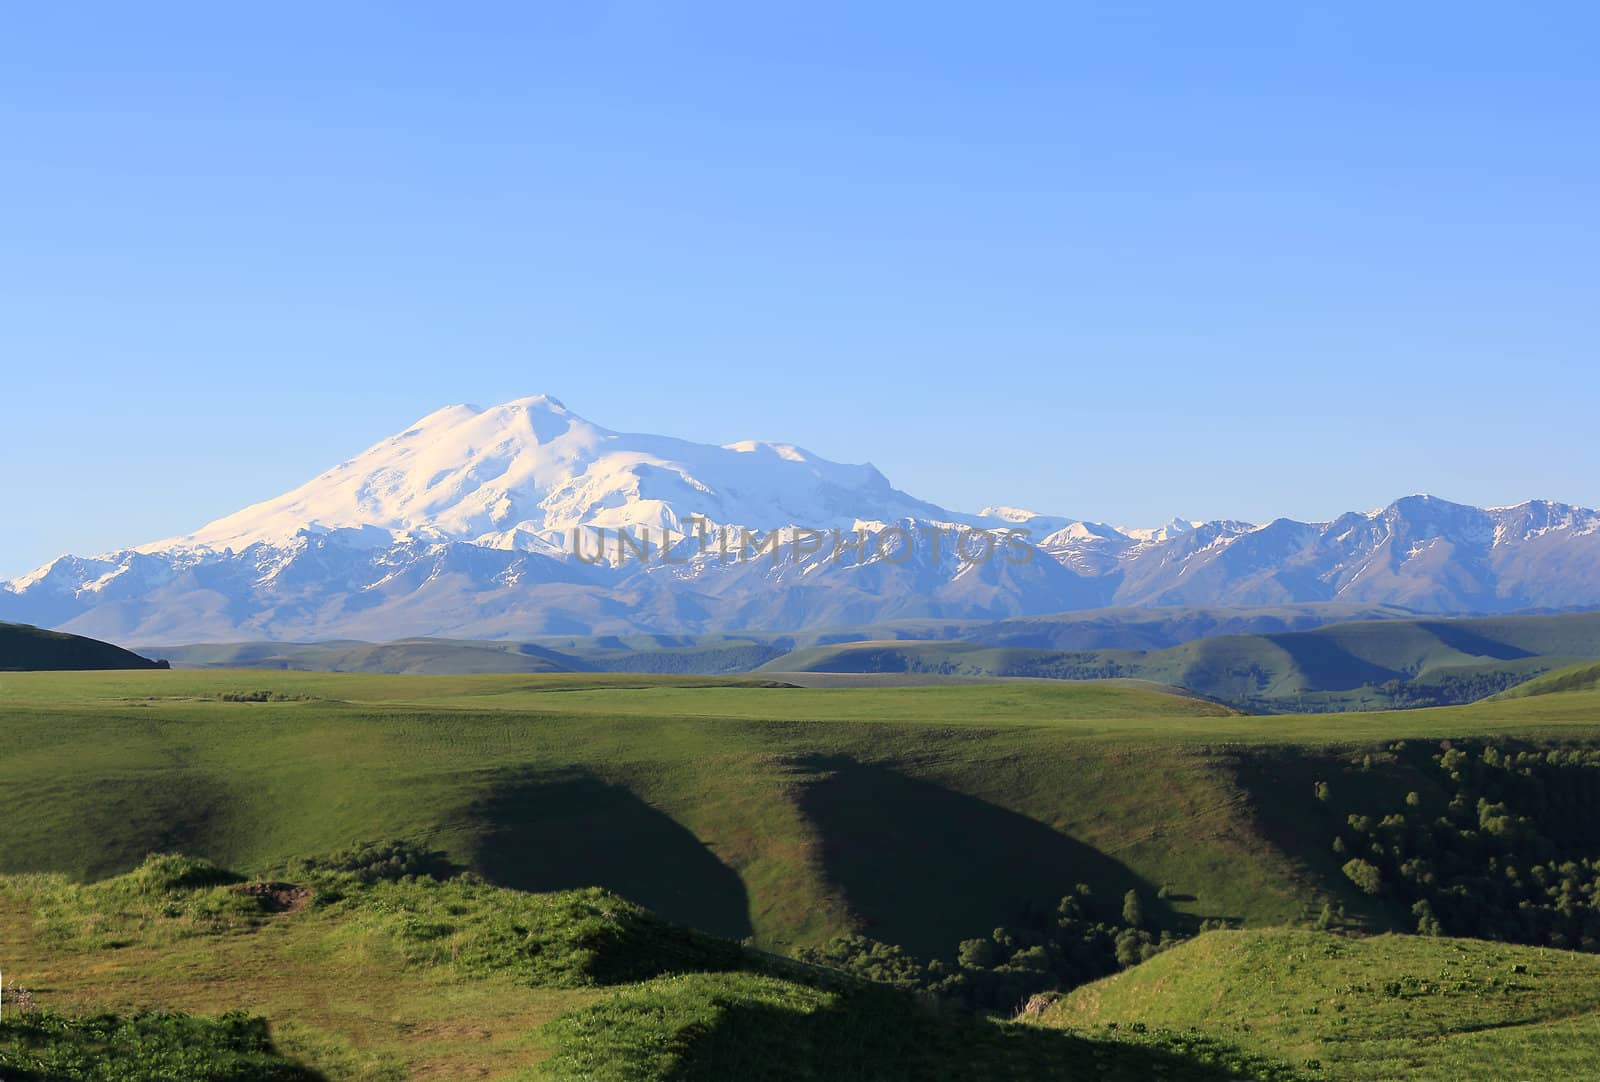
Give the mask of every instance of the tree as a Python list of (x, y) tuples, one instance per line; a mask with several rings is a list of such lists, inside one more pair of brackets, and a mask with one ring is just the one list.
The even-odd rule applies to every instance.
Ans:
[(1375, 865), (1363, 859), (1358, 858), (1348, 861), (1343, 867), (1344, 874), (1364, 892), (1371, 895), (1379, 894), (1383, 888), (1381, 872)]
[(1122, 912), (1123, 922), (1128, 925), (1136, 928), (1143, 927), (1143, 918), (1142, 907), (1136, 891), (1131, 889), (1125, 894)]
[(961, 942), (958, 949), (958, 960), (962, 966), (969, 968), (984, 969), (991, 968), (1000, 961), (1000, 951), (991, 939), (969, 939)]
[(1417, 918), (1417, 934), (1427, 936), (1442, 936), (1442, 928), (1429, 902), (1424, 899), (1417, 902), (1412, 908), (1412, 912)]

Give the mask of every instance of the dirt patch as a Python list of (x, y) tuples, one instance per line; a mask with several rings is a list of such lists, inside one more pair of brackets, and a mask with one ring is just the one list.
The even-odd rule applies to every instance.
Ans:
[(407, 1077), (414, 1080), (423, 1079), (446, 1079), (487, 1078), (491, 1076), (490, 1068), (475, 1065), (469, 1066), (451, 1063), (421, 1065), (415, 1067), (408, 1073)]
[(434, 1040), (465, 1040), (484, 1041), (493, 1039), (494, 1035), (490, 1029), (481, 1025), (466, 1023), (452, 1024), (440, 1023), (408, 1029), (408, 1036), (421, 1039)]
[(232, 888), (233, 892), (255, 897), (265, 911), (274, 913), (297, 912), (308, 907), (313, 892), (308, 888), (286, 883), (257, 881), (238, 884)]
[(1042, 1016), (1050, 1006), (1062, 997), (1058, 992), (1037, 993), (1030, 997), (1020, 1012), (1021, 1016)]

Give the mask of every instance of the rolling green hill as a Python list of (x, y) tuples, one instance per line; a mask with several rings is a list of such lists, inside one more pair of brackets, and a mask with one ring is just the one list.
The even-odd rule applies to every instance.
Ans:
[[(962, 1014), (946, 1028), (922, 1001), (1014, 1011), (1034, 993), (1149, 958), (1117, 980), (1161, 971), (1217, 937), (1171, 946), (1207, 927), (1330, 926), (1366, 934), (1468, 922), (1484, 934), (1576, 943), (1595, 915), (1583, 890), (1600, 855), (1600, 690), (1564, 691), (1434, 710), (1262, 717), (1142, 687), (1061, 681), (889, 688), (796, 688), (765, 679), (580, 674), (417, 676), (221, 671), (15, 674), (0, 682), (0, 787), (27, 827), (0, 833), (0, 923), (10, 980), (22, 971), (65, 1015), (162, 1007), (209, 1017), (241, 1006), (269, 1017), (275, 1053), (340, 1079), (462, 1075), (627, 1078), (761, 1077), (760, 1064), (819, 1063), (816, 1077), (851, 1077), (830, 1055), (853, 1047), (871, 1064), (916, 1064), (908, 1077), (1014, 1077), (1081, 1077), (1084, 1063), (1124, 1063), (1123, 1037), (1136, 1039), (1126, 1077), (1201, 1077), (1221, 1063), (1237, 1077), (1315, 1077), (1303, 1039), (1272, 1046), (1210, 1020), (1195, 1034), (1181, 1017), (1108, 1018), (1149, 1032), (1090, 1028), (1042, 1045)], [(901, 984), (903, 991), (842, 985), (839, 974), (743, 954), (736, 965), (707, 937), (661, 932), (688, 963), (606, 977), (607, 957), (650, 961), (660, 926), (594, 888), (641, 903), (668, 921)], [(150, 851), (186, 851), (276, 885), (249, 888), (206, 865), (145, 863)], [(396, 857), (302, 860), (375, 838), (407, 839)], [(425, 876), (342, 888), (319, 881), (368, 868)], [(1422, 939), (1379, 937), (1395, 946), (1398, 988), (1428, 975), (1403, 952)], [(583, 935), (635, 935), (647, 938), (615, 956)], [(1424, 845), (1442, 855), (1412, 883), (1405, 862)], [(1374, 1028), (1341, 1057), (1386, 1056)], [(465, 869), (476, 875), (434, 895), (425, 877)], [(1508, 878), (1508, 852), (1541, 862)], [(1557, 974), (1577, 989), (1588, 958)], [(1252, 1028), (1277, 1024), (1246, 1003)], [(1556, 1024), (1530, 1007), (1515, 1017)]]
[(164, 664), (138, 655), (101, 641), (42, 629), (30, 625), (0, 623), (0, 672), (39, 671), (67, 671), (166, 668)]
[(1116, 976), (1077, 989), (1049, 1007), (1037, 1020), (1048, 1027), (1187, 1030), (1191, 1027), (1323, 1077), (1355, 1080), (1405, 1077), (1511, 1079), (1592, 1077), (1600, 1058), (1600, 956), (1447, 938), (1390, 935), (1360, 940), (1303, 930), (1211, 932)]
[(1135, 678), (1170, 685), (1254, 711), (1310, 712), (1446, 705), (1475, 701), (1550, 670), (1600, 656), (1600, 613), (1577, 614), (1443, 620), (1392, 619), (1330, 625), (1313, 630), (1278, 634), (1214, 636), (1155, 651), (1059, 651), (947, 641), (931, 642), (880, 641), (804, 647), (764, 664), (760, 672), (899, 673), (1063, 679)]
[[(1136, 881), (1135, 872), (1054, 831), (1054, 825), (1090, 821), (1117, 783), (1092, 767), (1113, 748), (1077, 755), (1077, 740), (1107, 726), (1145, 732), (1167, 724), (1227, 720), (1227, 709), (1159, 693), (1086, 685), (817, 691), (697, 678), (630, 676), (415, 677), (218, 671), (160, 674), (160, 679), (15, 677), (0, 687), (7, 716), (0, 779), (13, 798), (37, 808), (37, 830), (0, 836), (0, 870), (58, 870), (92, 878), (127, 869), (151, 849), (178, 848), (254, 868), (378, 835), (426, 839), (497, 882), (533, 889), (604, 885), (685, 923), (780, 946), (820, 940), (865, 923), (920, 950), (950, 950), (961, 935), (989, 930), (1018, 895), (1054, 896), (1086, 876), (1115, 892)], [(1150, 794), (1146, 823), (1173, 821), (1217, 798), (1205, 763), (1173, 756), (1173, 793)], [(989, 880), (970, 883), (930, 917), (907, 904), (916, 892), (938, 888), (942, 861), (979, 862)], [(1298, 912), (1293, 885), (1263, 868), (1275, 885), (1260, 897), (1237, 890), (1237, 905)], [(1011, 792), (1018, 753), (1035, 759), (1036, 793)], [(888, 897), (879, 890), (874, 860), (905, 871)], [(886, 833), (850, 836), (862, 805)], [(1061, 863), (1045, 868), (1032, 859), (1041, 845)], [(612, 836), (631, 839), (627, 852), (603, 843)]]
[(1584, 691), (1600, 689), (1600, 663), (1589, 662), (1557, 670), (1515, 686), (1500, 694), (1497, 698), (1506, 699), (1575, 691)]
[(35, 1010), (0, 1023), (0, 1072), (20, 1080), (103, 1079), (107, 1082), (238, 1082), (263, 1079), (303, 1082), (476, 1077), (631, 1082), (730, 1079), (897, 1080), (1007, 1078), (1024, 1082), (1093, 1077), (1139, 1082), (1154, 1077), (1289, 1080), (1282, 1065), (1224, 1042), (1177, 1034), (1089, 1035), (1013, 1024), (931, 1007), (908, 993), (766, 955), (670, 924), (599, 889), (528, 895), (469, 879), (403, 874), (394, 861), (366, 862), (358, 850), (298, 870), (294, 882), (251, 881), (213, 865), (177, 856), (154, 856), (129, 874), (85, 888), (52, 876), (0, 877), (0, 931), (7, 948), (7, 974), (36, 988)]
[(296, 670), (449, 674), (483, 672), (571, 671), (727, 674), (747, 671), (798, 648), (874, 641), (953, 640), (982, 646), (1031, 650), (1154, 649), (1212, 635), (1303, 630), (1340, 620), (1388, 619), (1412, 615), (1405, 610), (1374, 606), (1318, 603), (1262, 607), (1115, 608), (1002, 620), (898, 620), (865, 626), (780, 633), (652, 634), (546, 637), (527, 642), (421, 638), (382, 643), (335, 641), (316, 643), (249, 642), (146, 647), (182, 668), (267, 668)]
[(1107, 898), (1141, 890), (1166, 927), (1192, 929), (1205, 919), (1271, 923), (1309, 919), (1330, 899), (1373, 928), (1408, 926), (1412, 918), (1354, 890), (1327, 847), (1342, 817), (1312, 798), (1314, 782), (1333, 779), (1354, 810), (1384, 812), (1429, 783), (1430, 762), (1388, 751), (1394, 740), (1514, 735), (1519, 739), (1588, 739), (1600, 726), (1597, 692), (1548, 695), (1458, 709), (1339, 716), (1244, 717), (1215, 704), (1129, 687), (1064, 682), (870, 689), (805, 689), (694, 677), (559, 675), (429, 677), (223, 671), (11, 676), (0, 687), (7, 723), (0, 737), (0, 786), (29, 813), (32, 829), (0, 835), (0, 871), (52, 870), (92, 879), (130, 869), (150, 850), (180, 849), (252, 869), (377, 835), (422, 839), (494, 881), (531, 890), (603, 885), (684, 923), (784, 950), (858, 930), (928, 957), (949, 956), (960, 939), (987, 933), (1028, 901), (1049, 905), (1082, 882)]
[(699, 675), (743, 673), (787, 652), (793, 640), (778, 638), (782, 645), (731, 636), (608, 636), (587, 638), (542, 640), (528, 643), (428, 638), (379, 643), (356, 642), (200, 644), (161, 648), (178, 668), (253, 669), (366, 673), (456, 675), (486, 673), (575, 672), (622, 672)]
[(162, 651), (177, 668), (249, 669), (373, 673), (461, 675), (479, 673), (573, 672), (569, 659), (529, 644), (500, 643), (437, 639), (414, 639), (383, 643), (354, 642), (201, 644), (166, 648)]
[[(594, 672), (727, 675), (748, 672), (873, 676), (879, 684), (993, 679), (1136, 680), (1172, 687), (1256, 712), (1331, 712), (1461, 704), (1496, 694), (1542, 673), (1600, 656), (1600, 613), (1460, 619), (1416, 619), (1385, 611), (1383, 617), (1293, 631), (1220, 635), (1230, 627), (1304, 626), (1347, 611), (1370, 614), (1347, 606), (1293, 606), (1282, 609), (1116, 611), (981, 623), (912, 621), (803, 635), (650, 635), (549, 638), (527, 643), (438, 639), (300, 644), (248, 643), (163, 647), (161, 652), (181, 668), (244, 668), (403, 674)], [(1155, 650), (1058, 648), (1067, 643), (1163, 641), (1185, 635), (1200, 636)]]

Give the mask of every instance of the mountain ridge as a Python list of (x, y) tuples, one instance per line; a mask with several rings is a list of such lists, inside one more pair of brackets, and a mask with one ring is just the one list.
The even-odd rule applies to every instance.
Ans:
[(605, 429), (542, 394), (493, 407), (447, 406), (296, 488), (180, 535), (88, 558), (69, 554), (0, 586), (0, 617), (91, 635), (149, 642), (416, 637), (515, 638), (554, 634), (666, 633), (861, 625), (896, 619), (999, 619), (1104, 607), (1258, 606), (1328, 602), (1399, 606), (1425, 613), (1500, 613), (1600, 606), (1600, 511), (1545, 499), (1481, 509), (1422, 494), (1322, 522), (1175, 519), (1155, 528), (1126, 528), (1009, 506), (988, 506), (976, 514), (949, 510), (896, 489), (875, 466), (834, 463), (793, 444), (748, 440), (719, 445)]

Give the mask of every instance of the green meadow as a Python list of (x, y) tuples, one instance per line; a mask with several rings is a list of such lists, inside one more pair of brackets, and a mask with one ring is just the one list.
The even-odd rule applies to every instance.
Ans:
[[(94, 1012), (114, 1011), (125, 1030), (150, 1010), (187, 1011), (176, 1029), (237, 1011), (267, 1018), (274, 1056), (329, 1078), (984, 1077), (1083, 1077), (1090, 1063), (1121, 1077), (1342, 1077), (1305, 1064), (1342, 1062), (1309, 1037), (1264, 1040), (1271, 1006), (1238, 1001), (1255, 1034), (1120, 999), (1103, 1012), (1057, 1005), (1030, 1020), (1069, 1023), (1064, 1030), (1010, 1024), (1056, 940), (1030, 940), (1065, 896), (1093, 899), (1109, 936), (1131, 894), (1147, 947), (1102, 988), (1177, 970), (1203, 985), (1205, 965), (1181, 963), (1231, 935), (1321, 924), (1334, 945), (1443, 943), (1387, 933), (1416, 930), (1408, 896), (1354, 880), (1330, 843), (1355, 811), (1373, 816), (1451, 797), (1435, 760), (1444, 744), (1531, 749), (1600, 748), (1600, 691), (1567, 673), (1518, 695), (1467, 706), (1385, 713), (1258, 716), (1160, 690), (1109, 682), (798, 688), (773, 679), (571, 674), (413, 676), (215, 670), (0, 675), (0, 785), (9, 815), (0, 842), (0, 966), (61, 1021), (7, 1047), (70, 1050), (120, 1031), (71, 1029)], [(708, 935), (736, 954), (574, 981), (570, 973), (639, 943), (598, 944), (504, 915), (523, 906), (572, 907), (574, 898), (619, 913), (643, 906), (656, 936)], [(961, 984), (978, 954), (994, 954), (987, 1015), (929, 1003), (933, 979), (878, 983), (886, 969), (844, 961), (852, 975), (782, 960), (844, 936), (866, 937), (879, 961), (900, 951)], [(306, 859), (397, 838), (437, 856), (442, 878), (341, 887)], [(223, 883), (145, 886), (149, 853), (182, 853), (250, 882), (306, 885), (312, 904), (256, 913)], [(215, 1039), (243, 1063), (263, 1054), (239, 1023)], [(769, 1066), (803, 1061), (816, 1064), (812, 1076)]]
[(1459, 939), (1388, 935), (1363, 939), (1306, 931), (1213, 931), (1114, 977), (1076, 989), (1037, 1017), (1040, 1025), (1071, 1030), (1198, 1029), (1321, 1077), (1356, 1080), (1504, 1078), (1577, 1079), (1593, 1076), (1600, 1061), (1600, 956)]

